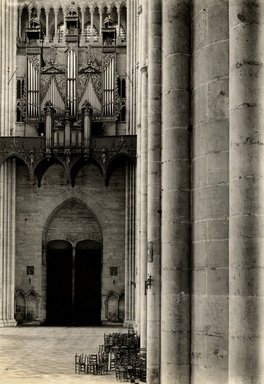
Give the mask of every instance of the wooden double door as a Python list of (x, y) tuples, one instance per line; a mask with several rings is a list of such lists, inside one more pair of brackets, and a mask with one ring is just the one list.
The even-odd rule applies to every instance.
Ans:
[(56, 240), (48, 243), (47, 250), (47, 297), (46, 308), (47, 314), (46, 318), (49, 325), (99, 325), (101, 317), (101, 244), (97, 242), (89, 240), (79, 242), (74, 250), (69, 242)]

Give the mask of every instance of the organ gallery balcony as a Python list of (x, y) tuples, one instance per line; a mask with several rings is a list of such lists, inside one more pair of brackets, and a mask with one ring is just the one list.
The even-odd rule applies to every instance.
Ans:
[[(66, 132), (61, 129), (61, 139), (55, 141), (54, 138), (48, 140), (47, 136), (31, 137), (16, 137), (12, 136), (6, 137), (0, 137), (0, 166), (7, 160), (12, 158), (18, 159), (24, 163), (28, 169), (31, 183), (37, 182), (38, 186), (41, 186), (42, 177), (47, 169), (53, 164), (61, 164), (65, 171), (68, 182), (74, 186), (76, 176), (79, 169), (90, 161), (99, 168), (106, 185), (108, 184), (111, 173), (117, 163), (124, 160), (135, 163), (136, 159), (136, 135), (110, 136), (91, 136), (86, 140), (82, 127), (74, 127), (77, 129), (69, 130), (67, 139)], [(53, 134), (59, 134), (54, 126)]]

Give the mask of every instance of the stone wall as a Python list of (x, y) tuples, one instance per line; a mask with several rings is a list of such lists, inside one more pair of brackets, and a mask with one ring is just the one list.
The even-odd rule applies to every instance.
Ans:
[[(16, 288), (27, 292), (34, 289), (40, 296), (40, 319), (45, 320), (45, 269), (43, 265), (45, 257), (45, 248), (48, 241), (56, 239), (70, 241), (74, 246), (80, 240), (90, 239), (103, 242), (102, 281), (102, 320), (105, 320), (105, 308), (104, 301), (106, 296), (113, 291), (120, 295), (124, 292), (125, 246), (125, 171), (124, 165), (117, 166), (110, 179), (109, 186), (105, 186), (102, 176), (96, 166), (89, 164), (79, 171), (76, 180), (76, 185), (72, 188), (66, 181), (66, 177), (60, 165), (52, 165), (44, 175), (41, 188), (30, 184), (26, 168), (22, 166), (17, 166), (17, 180), (16, 201), (17, 205), (16, 226)], [(118, 275), (113, 278), (110, 274), (110, 268), (113, 266), (118, 268)], [(34, 266), (34, 275), (28, 276), (26, 266)]]

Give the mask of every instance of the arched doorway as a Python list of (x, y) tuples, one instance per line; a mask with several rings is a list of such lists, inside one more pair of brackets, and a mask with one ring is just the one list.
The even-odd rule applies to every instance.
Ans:
[(43, 240), (43, 295), (46, 302), (46, 323), (49, 325), (99, 325), (101, 321), (101, 298), (102, 294), (101, 284), (102, 248), (103, 241), (101, 229), (95, 216), (83, 203), (76, 199), (71, 199), (66, 201), (54, 211), (47, 224), (46, 230)]
[(47, 248), (47, 299), (46, 308), (47, 312), (46, 319), (48, 325), (99, 325), (101, 321), (101, 245), (98, 241), (88, 240), (78, 242), (75, 249), (69, 242), (61, 240), (49, 241)]

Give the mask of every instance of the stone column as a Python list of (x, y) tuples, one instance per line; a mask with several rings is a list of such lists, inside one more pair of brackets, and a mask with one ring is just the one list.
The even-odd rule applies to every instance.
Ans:
[(133, 60), (132, 75), (133, 95), (133, 105), (132, 103), (133, 117), (132, 123), (133, 131), (132, 129), (133, 134), (136, 134), (136, 128), (135, 130), (136, 124), (136, 103), (137, 87), (138, 83), (137, 79), (138, 73), (138, 64), (137, 60), (138, 60), (136, 52), (137, 52), (138, 41), (137, 20), (137, 3), (135, 0), (133, 3), (132, 15), (133, 13), (133, 23), (135, 32), (133, 36), (133, 47), (132, 54)]
[(102, 25), (103, 21), (102, 20), (103, 12), (102, 8), (99, 8), (99, 41), (102, 42)]
[(91, 36), (90, 40), (92, 43), (94, 39), (93, 36), (93, 25), (94, 21), (93, 23), (94, 13), (94, 8), (92, 8), (94, 7), (90, 8), (90, 18), (91, 32)]
[(127, 71), (126, 70), (127, 74), (128, 81), (126, 83), (127, 87), (126, 98), (126, 118), (128, 134), (132, 134), (132, 130), (131, 123), (132, 115), (131, 106), (133, 94), (132, 87), (132, 81), (131, 77), (133, 61), (131, 46), (132, 46), (132, 37), (134, 33), (132, 18), (132, 13), (131, 9), (132, 5), (131, 6), (132, 1), (131, 0), (127, 2), (127, 57), (127, 65), (126, 63)]
[[(137, 97), (136, 104), (137, 108), (136, 112), (137, 118), (136, 122), (137, 128), (137, 148), (136, 181), (136, 242), (136, 279), (135, 312), (135, 320), (137, 328), (140, 334), (141, 302), (141, 249), (141, 77), (142, 76), (138, 75)], [(137, 35), (141, 35), (142, 31), (142, 20), (141, 13), (138, 11)], [(137, 57), (140, 62), (141, 60), (141, 47), (139, 43), (137, 46)], [(138, 62), (137, 71), (138, 72), (139, 63)]]
[(147, 209), (148, 229), (148, 259), (147, 270), (150, 284), (150, 276), (153, 280), (152, 285), (147, 291), (147, 382), (150, 384), (156, 384), (160, 383), (160, 273), (161, 251), (161, 0), (151, 0), (148, 4), (148, 105), (148, 204)]
[(45, 40), (44, 38), (45, 43), (49, 43), (49, 11), (51, 11), (47, 8), (45, 8), (46, 20), (46, 29)]
[[(11, 326), (16, 324), (14, 317), (15, 263), (15, 209), (16, 205), (15, 198), (15, 160), (8, 160), (0, 168), (0, 326)], [(11, 128), (13, 128), (15, 123), (16, 87), (16, 80), (15, 76), (11, 77), (16, 68), (16, 57), (14, 53), (16, 49), (17, 23), (17, 7), (15, 1), (7, 2), (3, 1), (0, 6), (1, 19), (0, 42), (0, 64), (3, 69), (0, 79), (0, 136), (9, 136)]]
[(206, 3), (199, 0), (192, 0), (192, 106), (192, 222), (192, 338), (191, 343), (192, 375), (192, 382), (221, 384), (228, 382), (228, 240), (229, 191), (228, 180), (229, 156), (229, 114), (228, 101), (229, 97), (228, 84), (229, 37), (228, 16), (228, 1)]
[(135, 232), (136, 237), (135, 254), (136, 254), (135, 267), (135, 282), (134, 280), (135, 288), (135, 319), (136, 325), (140, 332), (141, 300), (141, 288), (140, 271), (141, 249), (141, 165), (140, 167), (141, 161), (141, 126), (138, 122), (137, 129), (137, 154), (136, 177), (136, 234)]
[(126, 167), (125, 180), (126, 189), (125, 198), (125, 317), (124, 322), (125, 324), (129, 322), (130, 318), (130, 293), (131, 291), (129, 275), (130, 274), (129, 261), (129, 207), (129, 195), (128, 190), (129, 186), (128, 167), (127, 165)]
[(134, 284), (132, 284), (135, 280), (134, 270), (135, 266), (135, 246), (134, 248), (135, 240), (135, 213), (134, 209), (135, 199), (135, 182), (134, 184), (135, 172), (134, 165), (129, 163), (128, 163), (126, 167), (126, 198), (125, 205), (126, 209), (125, 218), (125, 324), (128, 324), (134, 322), (134, 313), (135, 315), (134, 306), (135, 288)]
[(147, 67), (148, 41), (146, 37), (148, 36), (148, 0), (143, 0), (142, 5), (142, 9), (140, 17), (142, 19), (141, 46), (140, 68), (141, 78), (141, 250), (140, 273), (140, 277), (141, 285), (140, 289), (141, 297), (141, 308), (140, 312), (141, 316), (140, 323), (140, 330), (141, 348), (147, 348), (147, 297), (145, 293), (145, 281), (147, 278), (147, 188), (148, 148), (148, 86)]
[(65, 119), (64, 136), (64, 144), (66, 147), (70, 147), (71, 141), (71, 130), (69, 117), (70, 115), (70, 113), (68, 107), (65, 111)]
[(92, 108), (89, 102), (87, 101), (86, 101), (82, 108), (83, 118), (84, 145), (85, 147), (89, 147), (90, 146), (91, 134), (91, 124)]
[(116, 40), (117, 44), (121, 43), (120, 30), (120, 19), (121, 15), (120, 12), (121, 14), (120, 4), (117, 8), (117, 14), (118, 18), (117, 25), (117, 33)]
[(264, 259), (263, 255), (264, 239), (264, 166), (264, 134), (263, 130), (264, 118), (264, 52), (262, 48), (264, 40), (264, 4), (262, 0), (247, 1), (237, 0), (229, 3), (230, 49), (230, 157), (230, 217), (229, 240), (229, 382), (233, 384), (240, 383), (246, 384), (263, 382), (264, 374), (264, 330), (263, 323), (264, 301)]
[(32, 12), (32, 5), (28, 5), (28, 26), (26, 27), (29, 27), (29, 23), (31, 18)]
[(84, 41), (84, 29), (85, 13), (86, 9), (87, 8), (83, 7), (81, 9), (81, 42), (83, 45)]
[(54, 43), (57, 43), (58, 41), (58, 26), (57, 19), (58, 13), (58, 9), (54, 7)]
[(51, 147), (52, 145), (53, 140), (52, 133), (54, 118), (55, 109), (53, 107), (51, 102), (47, 102), (44, 109), (45, 113), (45, 133), (46, 143), (46, 147)]
[(64, 30), (63, 34), (62, 43), (65, 43), (66, 37), (66, 32), (67, 34), (66, 27), (66, 13), (67, 9), (65, 5), (62, 9), (63, 15), (63, 22)]
[(120, 12), (121, 14), (120, 5), (117, 9), (118, 20), (117, 29), (117, 35), (119, 38), (120, 34)]
[(21, 8), (18, 8), (18, 39), (20, 42), (21, 38), (21, 20), (22, 12)]
[(162, 287), (161, 298), (161, 383), (172, 384), (180, 384), (189, 383), (190, 377), (190, 243), (191, 236), (190, 213), (190, 132), (189, 128), (191, 111), (190, 102), (190, 53), (191, 31), (191, 1), (175, 0), (162, 0), (162, 45), (163, 49), (162, 64), (162, 182), (162, 242), (161, 283)]
[(130, 189), (131, 201), (131, 211), (130, 215), (131, 215), (130, 221), (131, 225), (131, 243), (130, 247), (131, 261), (130, 286), (131, 284), (131, 318), (134, 324), (135, 320), (135, 285), (132, 283), (135, 282), (135, 230), (136, 226), (135, 219), (135, 205), (136, 199), (135, 201), (136, 183), (136, 171), (134, 163), (130, 163), (131, 185)]

